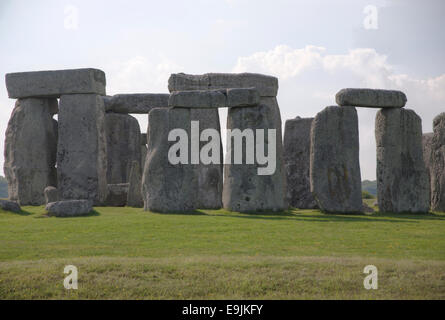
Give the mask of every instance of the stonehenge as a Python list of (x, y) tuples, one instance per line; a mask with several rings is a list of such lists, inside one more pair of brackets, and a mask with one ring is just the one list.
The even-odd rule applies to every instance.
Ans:
[(51, 110), (57, 109), (57, 99), (51, 98), (23, 98), (17, 100), (7, 127), (5, 138), (5, 146), (4, 155), (5, 159), (4, 168), (5, 176), (8, 182), (8, 189), (9, 199), (16, 202), (21, 205), (41, 205), (45, 204), (45, 200), (43, 190), (48, 186), (53, 185), (57, 185), (56, 176), (57, 130), (56, 126), (52, 118)]
[(285, 124), (285, 130), (283, 143), (284, 149), (285, 168), (287, 180), (287, 200), (292, 207), (303, 209), (313, 209), (317, 207), (316, 201), (310, 190), (310, 160), (311, 138), (311, 127), (314, 118), (305, 118), (295, 117), (297, 118), (287, 120)]
[[(128, 206), (161, 213), (184, 213), (202, 209), (222, 209), (240, 212), (279, 212), (289, 208), (310, 209), (318, 208), (325, 213), (372, 213), (362, 202), (357, 107), (378, 108), (375, 125), (377, 149), (377, 182), (379, 211), (393, 213), (412, 212), (445, 211), (445, 112), (434, 118), (434, 133), (422, 135), (421, 118), (412, 110), (406, 109), (407, 97), (403, 92), (394, 90), (347, 88), (340, 90), (335, 97), (338, 106), (328, 106), (311, 118), (287, 119), (283, 140), (281, 113), (277, 102), (278, 78), (254, 73), (211, 73), (200, 75), (172, 74), (168, 81), (168, 93), (146, 93), (106, 95), (106, 80), (104, 71), (88, 68), (84, 69), (8, 73), (5, 78), (8, 96), (17, 99), (6, 130), (4, 171), (8, 184), (9, 203), (0, 202), (1, 208), (16, 209), (28, 205), (44, 205), (51, 216), (75, 216), (89, 213), (93, 206)], [(219, 113), (218, 108), (227, 108), (226, 154), (223, 155)], [(147, 132), (141, 132), (138, 120), (130, 114), (145, 114), (148, 120)]]
[(107, 151), (104, 104), (102, 98), (96, 94), (72, 94), (61, 96), (58, 115), (59, 127), (59, 134), (57, 150), (57, 168), (59, 196), (65, 200), (81, 200), (88, 199), (93, 201), (95, 206), (103, 203), (107, 194)]
[[(183, 130), (186, 134), (190, 135), (191, 123), (190, 109), (160, 108), (155, 108), (148, 114), (148, 151), (142, 181), (142, 192), (144, 200), (144, 209), (157, 212), (183, 212), (194, 211), (197, 207), (198, 178), (195, 170), (191, 165), (179, 163), (175, 164), (170, 163), (169, 159), (170, 147), (176, 143), (169, 140), (170, 131), (178, 128)], [(185, 155), (187, 161), (190, 156), (187, 151)]]
[(144, 205), (142, 195), (142, 188), (141, 190), (142, 180), (141, 167), (139, 161), (133, 161), (131, 166), (128, 191), (126, 205), (131, 207), (135, 207), (142, 208)]
[(433, 119), (433, 130), (434, 132), (424, 139), (424, 154), (426, 153), (425, 163), (429, 171), (430, 178), (431, 202), (431, 210), (445, 212), (445, 113), (441, 113)]
[(430, 193), (428, 173), (423, 159), (422, 130), (421, 119), (413, 110), (407, 109), (382, 109), (376, 114), (375, 130), (377, 153), (377, 183), (378, 203), (380, 211), (397, 213), (400, 212), (428, 212), (430, 207)]
[(338, 105), (343, 106), (361, 107), (378, 108), (399, 108), (404, 107), (407, 101), (406, 95), (403, 92), (394, 90), (384, 90), (352, 88), (347, 88), (339, 91), (336, 95), (336, 101)]
[(48, 212), (48, 215), (52, 216), (61, 217), (72, 217), (85, 215), (91, 212), (93, 208), (92, 207), (92, 202), (89, 200), (66, 200), (64, 201), (52, 202), (47, 204), (45, 208)]
[(363, 211), (361, 188), (361, 177), (359, 161), (359, 152), (358, 119), (356, 109), (352, 107), (329, 106), (317, 114), (313, 121), (311, 131), (310, 174), (310, 181), (311, 191), (320, 209), (325, 212), (332, 213), (357, 213)]
[(141, 162), (141, 133), (139, 124), (137, 119), (127, 114), (109, 113), (105, 113), (105, 123), (107, 147), (107, 183), (109, 184), (128, 183), (131, 167), (133, 161)]

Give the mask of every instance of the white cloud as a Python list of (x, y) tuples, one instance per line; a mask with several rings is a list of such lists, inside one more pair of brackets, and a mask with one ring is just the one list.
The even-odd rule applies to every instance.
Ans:
[[(283, 121), (298, 116), (312, 117), (326, 106), (335, 104), (335, 94), (343, 87), (365, 87), (403, 90), (407, 95), (408, 99), (407, 107), (415, 110), (423, 119), (423, 132), (431, 131), (433, 117), (445, 110), (445, 74), (436, 77), (421, 79), (404, 74), (397, 74), (394, 66), (389, 64), (385, 55), (380, 54), (373, 49), (365, 48), (354, 49), (342, 54), (329, 54), (324, 47), (310, 46), (295, 49), (285, 45), (280, 45), (269, 51), (257, 52), (249, 56), (239, 58), (232, 72), (254, 72), (270, 74), (278, 77), (280, 82), (279, 100)], [(375, 179), (375, 155), (374, 120), (377, 109), (370, 109), (358, 108), (359, 116), (362, 179)]]

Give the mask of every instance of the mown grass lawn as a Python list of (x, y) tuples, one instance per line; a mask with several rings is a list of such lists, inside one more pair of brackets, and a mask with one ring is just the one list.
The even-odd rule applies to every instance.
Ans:
[[(74, 218), (57, 218), (45, 216), (44, 207), (24, 207), (22, 215), (0, 211), (0, 299), (46, 299), (69, 298), (79, 299), (340, 299), (445, 299), (445, 214), (413, 215), (377, 214), (369, 215), (327, 215), (315, 210), (293, 210), (279, 214), (261, 214), (251, 215), (218, 211), (199, 211), (193, 214), (158, 214), (145, 212), (141, 209), (100, 207), (91, 216)], [(379, 274), (378, 290), (365, 290), (363, 286), (363, 267), (371, 264), (377, 266)], [(63, 287), (64, 265), (75, 265), (79, 271), (79, 290), (68, 290)]]

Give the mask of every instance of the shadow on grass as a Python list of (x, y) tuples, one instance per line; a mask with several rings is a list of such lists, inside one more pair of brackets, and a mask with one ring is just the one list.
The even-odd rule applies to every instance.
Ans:
[(386, 217), (394, 218), (398, 218), (416, 220), (440, 220), (445, 221), (445, 214), (441, 213), (427, 212), (429, 213), (412, 213), (408, 212), (402, 213), (396, 213), (380, 212), (376, 212), (371, 216), (387, 218)]
[(86, 214), (75, 216), (55, 216), (48, 213), (44, 214), (40, 216), (41, 218), (46, 217), (56, 218), (60, 219), (75, 218), (86, 218), (91, 217), (98, 216), (102, 215), (99, 212), (94, 209), (93, 210)]
[(9, 211), (1, 209), (0, 208), (0, 212), (5, 213), (11, 214), (15, 215), (26, 216), (32, 215), (32, 213), (22, 209), (21, 210), (17, 212)]

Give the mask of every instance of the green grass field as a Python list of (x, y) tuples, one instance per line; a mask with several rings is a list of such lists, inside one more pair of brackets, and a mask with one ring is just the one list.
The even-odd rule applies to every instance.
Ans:
[[(286, 213), (251, 215), (219, 211), (200, 211), (193, 214), (158, 214), (145, 212), (141, 209), (98, 207), (90, 217), (62, 218), (47, 217), (43, 207), (24, 207), (21, 215), (0, 211), (0, 299), (329, 299), (445, 299), (445, 214), (415, 215), (376, 214), (372, 215), (325, 215), (316, 210), (292, 210)], [(365, 290), (363, 286), (363, 267), (371, 264), (378, 267), (378, 290)], [(65, 265), (75, 265), (79, 272), (79, 290), (66, 290), (63, 285)]]

